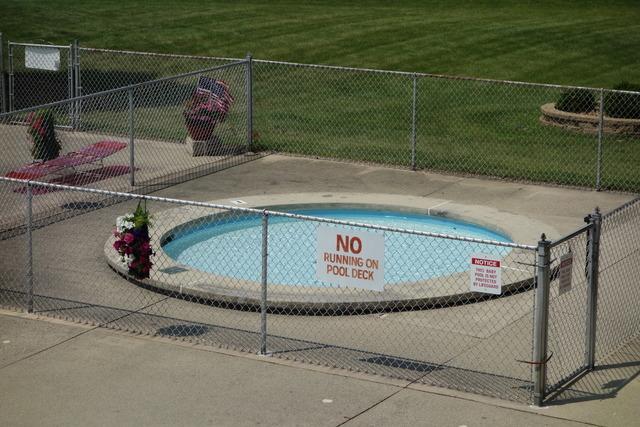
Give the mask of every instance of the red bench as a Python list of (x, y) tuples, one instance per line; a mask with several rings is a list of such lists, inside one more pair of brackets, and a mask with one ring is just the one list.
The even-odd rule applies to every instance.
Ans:
[(70, 152), (57, 158), (43, 162), (30, 164), (10, 172), (5, 175), (6, 177), (20, 179), (33, 180), (71, 168), (74, 168), (78, 166), (100, 162), (104, 159), (125, 148), (127, 144), (122, 142), (105, 140), (94, 143), (75, 152)]

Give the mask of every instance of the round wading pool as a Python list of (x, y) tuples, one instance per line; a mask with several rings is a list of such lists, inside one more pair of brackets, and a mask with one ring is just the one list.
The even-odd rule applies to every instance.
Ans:
[[(261, 281), (261, 244), (262, 222), (260, 217), (250, 216), (209, 222), (190, 229), (173, 233), (163, 244), (164, 252), (180, 264), (202, 271), (226, 277), (251, 281)], [(502, 256), (508, 252), (509, 248), (472, 243), (464, 241), (393, 232), (386, 232), (384, 236), (384, 283), (388, 286), (400, 283), (414, 282), (449, 275), (467, 270), (470, 255), (479, 252)], [(268, 282), (272, 284), (292, 286), (333, 287), (337, 285), (318, 280), (316, 276), (317, 230), (319, 223), (300, 219), (274, 216), (269, 219), (269, 231), (268, 248), (269, 259)], [(472, 223), (441, 217), (387, 210), (340, 208), (295, 209), (289, 212), (296, 214), (443, 234), (506, 242), (512, 242), (507, 236)]]
[[(421, 207), (424, 199), (409, 199), (410, 206), (371, 204), (375, 197), (369, 196), (362, 202), (321, 202), (323, 195), (311, 195), (308, 203), (286, 203), (293, 195), (245, 198), (249, 206), (297, 215), (293, 216), (269, 215), (267, 241), (267, 310), (290, 314), (350, 314), (434, 308), (483, 300), (491, 296), (470, 291), (470, 261), (473, 254), (483, 254), (502, 259), (505, 268), (502, 281), (502, 296), (531, 288), (533, 278), (520, 267), (530, 260), (530, 254), (514, 248), (510, 234), (521, 239), (531, 220), (485, 207), (470, 207), (448, 202), (446, 211)], [(263, 215), (261, 211), (248, 212), (202, 209), (185, 206), (157, 213), (154, 218), (151, 244), (156, 253), (150, 279), (140, 280), (131, 278), (112, 247), (113, 237), (105, 243), (105, 253), (112, 268), (129, 280), (149, 288), (191, 301), (241, 309), (259, 310), (263, 301), (262, 270)], [(333, 257), (346, 254), (335, 247), (337, 235), (363, 236), (363, 251), (359, 256), (362, 260), (380, 262), (380, 268), (359, 268), (354, 259), (336, 261)], [(415, 232), (398, 232), (377, 228), (365, 228), (350, 224), (334, 224), (333, 220), (410, 230)], [(364, 286), (342, 278), (372, 279)], [(367, 248), (376, 246), (378, 253), (372, 258), (364, 254)], [(329, 263), (343, 270), (322, 273)], [(446, 238), (441, 235), (462, 237), (468, 240)], [(420, 232), (436, 233), (440, 236), (426, 236)], [(305, 217), (326, 218), (324, 222)]]

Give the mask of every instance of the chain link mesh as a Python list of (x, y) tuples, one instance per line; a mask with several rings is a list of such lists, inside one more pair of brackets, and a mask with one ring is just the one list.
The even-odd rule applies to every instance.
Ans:
[(240, 59), (179, 55), (124, 51), (89, 48), (79, 47), (79, 54), (81, 65), (80, 69), (82, 94), (91, 94), (158, 79), (210, 68), (229, 63), (240, 61)]
[[(640, 161), (638, 146), (640, 124), (627, 119), (620, 120), (607, 116), (615, 113), (607, 106), (622, 96), (623, 92), (572, 88), (568, 87), (341, 68), (255, 60), (255, 128), (262, 148), (289, 154), (419, 168), (457, 174), (481, 175), (519, 181), (545, 182), (573, 186), (626, 191), (638, 191), (637, 174), (631, 164)], [(640, 103), (640, 97), (629, 92), (618, 104), (626, 105), (625, 114), (632, 114)], [(600, 98), (603, 104), (603, 121), (599, 120)]]
[[(154, 219), (149, 240), (156, 253), (150, 279), (133, 280), (108, 240), (117, 216), (133, 212), (141, 197), (92, 189), (139, 192), (181, 182), (244, 161), (240, 154), (253, 150), (502, 178), (613, 190), (638, 191), (639, 129), (633, 119), (640, 103), (637, 92), (609, 91), (260, 61), (253, 61), (253, 144), (248, 146), (247, 62), (230, 65), (231, 59), (80, 49), (80, 79), (68, 73), (23, 71), (24, 46), (14, 45), (11, 99), (25, 106), (62, 99), (63, 74), (88, 96), (47, 106), (55, 118), (62, 159), (68, 160), (103, 141), (120, 148), (92, 162), (80, 162), (37, 177), (30, 147), (34, 108), (0, 116), (0, 139), (5, 156), (0, 159), (0, 175), (49, 183), (0, 181), (0, 252), (3, 258), (0, 279), (0, 305), (42, 314), (140, 333), (162, 335), (250, 352), (266, 351), (276, 357), (361, 371), (525, 402), (531, 401), (534, 285), (534, 254), (531, 247), (454, 239), (369, 227), (363, 228), (384, 236), (387, 288), (382, 292), (324, 284), (315, 279), (315, 235), (328, 221), (269, 213), (266, 251), (262, 252), (264, 212), (152, 198), (145, 202)], [(637, 275), (639, 215), (637, 201), (604, 217), (602, 225), (597, 355), (599, 361), (637, 335)], [(585, 367), (587, 284), (587, 231), (552, 247), (548, 339), (547, 390), (553, 391)], [(183, 111), (201, 76), (223, 81), (234, 99), (226, 119), (216, 123), (212, 145), (202, 146), (188, 139)], [(469, 292), (469, 261), (472, 252), (502, 257), (503, 294), (498, 298)], [(233, 239), (200, 248), (189, 261), (205, 267), (193, 268), (167, 250), (193, 230), (211, 230), (210, 238), (225, 233)], [(574, 254), (572, 291), (558, 295), (558, 258), (570, 251)], [(29, 192), (32, 197), (32, 256), (29, 264), (26, 212)], [(267, 298), (263, 300), (262, 267), (267, 267)], [(154, 79), (197, 70), (201, 72), (160, 80)], [(267, 335), (260, 334), (264, 325), (261, 309), (266, 310)], [(363, 226), (340, 224), (346, 230), (362, 230)], [(30, 264), (33, 269), (33, 289), (28, 278)], [(202, 70), (225, 63), (225, 69)], [(291, 261), (302, 253), (305, 262)]]
[[(268, 317), (268, 351), (276, 357), (382, 375), (515, 400), (528, 401), (530, 397), (531, 373), (529, 365), (520, 362), (531, 358), (533, 286), (532, 251), (491, 245), (385, 231), (385, 292), (380, 292), (319, 283), (311, 273), (315, 271), (315, 236), (320, 223), (307, 221), (282, 222), (269, 228), (269, 301), (272, 308), (272, 298), (297, 302)], [(502, 297), (495, 299), (469, 291), (469, 259), (473, 253), (485, 253), (503, 258), (502, 278), (504, 287)], [(291, 276), (295, 278), (295, 285), (282, 292), (276, 284)], [(308, 265), (294, 264), (288, 261), (297, 254), (306, 254)], [(323, 286), (322, 303), (319, 309), (311, 303), (318, 295), (317, 286)], [(346, 234), (360, 227), (339, 227)]]
[(254, 93), (255, 103), (254, 130), (258, 135), (258, 145), (264, 149), (290, 154), (363, 162), (372, 162), (389, 165), (411, 166), (411, 122), (412, 79), (404, 75), (374, 73), (355, 70), (336, 71), (330, 68), (304, 66), (255, 60), (254, 65)]
[[(44, 180), (54, 183), (120, 191), (145, 192), (190, 179), (249, 160), (244, 154), (247, 150), (247, 98), (245, 84), (246, 63), (239, 63), (220, 70), (206, 71), (182, 77), (150, 82), (136, 86), (53, 104), (46, 107), (0, 115), (0, 138), (4, 155), (0, 159), (0, 175), (21, 179)], [(210, 129), (212, 136), (208, 141), (193, 141), (188, 135), (184, 112), (201, 76), (225, 82), (233, 99), (225, 118), (217, 121)], [(39, 125), (34, 114), (49, 110), (56, 124), (67, 123), (70, 106), (83, 112), (74, 129), (56, 127), (55, 137), (61, 147), (58, 157), (44, 162), (34, 158), (34, 133)], [(56, 204), (34, 203), (34, 216), (39, 217), (71, 211)], [(7, 197), (20, 199), (24, 191), (24, 186), (19, 186)], [(44, 188), (36, 190), (49, 194), (57, 190)]]
[[(633, 166), (640, 161), (640, 94), (630, 92), (393, 72), (253, 60), (253, 72), (255, 113), (253, 134), (256, 149), (287, 154), (424, 169), (457, 174), (478, 175), (518, 181), (540, 182), (617, 191), (640, 191), (640, 179)], [(18, 89), (14, 97), (17, 103), (26, 107), (67, 96), (93, 93), (232, 62), (231, 58), (160, 54), (87, 48), (78, 48), (79, 78), (76, 86), (62, 93), (65, 87), (64, 72), (29, 71), (26, 75), (44, 74), (43, 79), (15, 77)], [(24, 45), (12, 44), (15, 51), (14, 68), (22, 65)], [(16, 69), (17, 77), (25, 73)]]
[(544, 114), (547, 109), (553, 109), (554, 104), (563, 92), (554, 88), (472, 80), (436, 79), (427, 77), (420, 79), (419, 93), (417, 161), (419, 167), (447, 172), (491, 176), (505, 179), (555, 183), (577, 186), (590, 187), (595, 185), (595, 173), (597, 140), (593, 134), (585, 133), (571, 129)]
[[(565, 383), (586, 367), (587, 331), (587, 314), (589, 286), (587, 273), (588, 269), (588, 229), (576, 236), (560, 244), (553, 246), (551, 250), (551, 261), (550, 270), (551, 274), (550, 289), (548, 335), (548, 352), (551, 356), (547, 364), (547, 390), (554, 390)], [(561, 256), (572, 253), (571, 289), (561, 294), (560, 287), (560, 270)]]
[(640, 314), (637, 308), (640, 304), (640, 288), (637, 281), (640, 273), (640, 199), (636, 199), (624, 207), (604, 216), (602, 222), (600, 245), (597, 326), (596, 359), (600, 361), (616, 351), (640, 333)]
[(640, 93), (617, 91), (603, 91), (602, 95), (603, 101), (603, 140), (601, 149), (602, 165), (601, 163), (602, 177), (601, 188), (607, 190), (625, 190), (635, 192), (640, 192), (640, 177), (637, 166), (640, 162), (640, 155), (638, 149), (640, 141)]
[[(9, 43), (9, 100), (8, 107), (10, 112), (40, 105), (68, 99), (74, 96), (72, 78), (73, 78), (71, 50), (71, 46), (40, 46)], [(57, 71), (45, 68), (51, 65), (45, 58), (37, 55), (27, 63), (27, 49), (48, 49), (59, 52), (59, 62)], [(71, 113), (69, 109), (67, 116)]]
[[(150, 244), (155, 253), (149, 279), (133, 277), (112, 245), (119, 239), (112, 234), (118, 216), (133, 212), (142, 196), (36, 183), (30, 184), (34, 207), (39, 204), (83, 210), (93, 197), (110, 195), (112, 203), (99, 210), (44, 225), (33, 224), (33, 308), (38, 314), (140, 333), (177, 337), (196, 342), (254, 352), (264, 349), (273, 356), (379, 374), (515, 400), (530, 401), (531, 367), (521, 361), (530, 359), (533, 299), (532, 248), (373, 229), (368, 231), (385, 236), (385, 291), (379, 292), (333, 285), (315, 280), (315, 237), (321, 221), (268, 212), (268, 233), (263, 235), (264, 212), (148, 197), (141, 203), (151, 215)], [(470, 254), (477, 253), (493, 255), (503, 259), (503, 291), (500, 298), (468, 291)], [(25, 262), (17, 262), (2, 282), (3, 305), (25, 309), (29, 293), (24, 291)], [(2, 240), (3, 255), (27, 245), (25, 233)], [(267, 300), (262, 299), (263, 242), (267, 242)], [(261, 335), (261, 304), (266, 310), (267, 335)], [(345, 232), (363, 227), (343, 224)], [(1, 194), (14, 194), (10, 187)], [(12, 188), (21, 184), (3, 183)]]
[(27, 202), (26, 197), (16, 199), (7, 197), (23, 185), (5, 181), (0, 181), (0, 251), (2, 255), (0, 281), (0, 305), (12, 309), (20, 309), (26, 306), (26, 298), (28, 259), (28, 242), (26, 237), (27, 221)]

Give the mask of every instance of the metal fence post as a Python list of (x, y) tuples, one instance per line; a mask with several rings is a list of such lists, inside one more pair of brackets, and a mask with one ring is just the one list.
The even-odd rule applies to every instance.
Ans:
[(246, 57), (247, 62), (245, 75), (246, 81), (247, 107), (247, 151), (252, 151), (253, 129), (253, 97), (252, 91), (253, 87), (252, 74), (252, 56), (249, 52)]
[(588, 263), (589, 261), (587, 276), (589, 290), (587, 298), (586, 353), (586, 366), (590, 369), (595, 368), (596, 344), (596, 334), (598, 291), (599, 259), (600, 237), (602, 217), (598, 207), (596, 210), (584, 220), (593, 225), (588, 233)]
[(9, 83), (8, 87), (9, 95), (9, 100), (8, 111), (14, 111), (14, 95), (15, 97), (14, 90), (14, 72), (13, 49), (13, 45), (8, 41), (8, 48), (9, 70)]
[(596, 191), (600, 191), (601, 187), (602, 161), (602, 149), (604, 118), (604, 92), (602, 88), (600, 89), (599, 104), (598, 129), (597, 154), (596, 177)]
[(268, 264), (268, 213), (264, 210), (262, 220), (262, 261), (261, 284), (261, 309), (260, 352), (261, 355), (267, 355), (267, 286)]
[(416, 171), (416, 130), (417, 122), (416, 124), (417, 96), (417, 75), (413, 73), (412, 83), (413, 81), (412, 94), (412, 141), (411, 162), (412, 170)]
[[(73, 71), (75, 59), (75, 54), (74, 41), (69, 47), (67, 69), (68, 99), (73, 99), (75, 94), (74, 85), (74, 73)], [(70, 125), (73, 130), (75, 127), (75, 102), (70, 102), (68, 105), (69, 110), (68, 112)]]
[(129, 124), (129, 151), (130, 173), (130, 186), (133, 187), (135, 186), (135, 148), (134, 144), (135, 136), (134, 108), (133, 89), (128, 89), (128, 102)]
[(4, 65), (3, 42), (3, 35), (0, 31), (0, 113), (6, 112), (6, 96), (5, 75)]
[(27, 235), (27, 261), (26, 284), (26, 304), (28, 313), (33, 313), (33, 251), (32, 228), (32, 187), (30, 182), (27, 182), (27, 189), (26, 193), (27, 199), (26, 213), (27, 219), (26, 227)]
[[(74, 97), (78, 97), (82, 96), (82, 91), (80, 71), (80, 57), (79, 42), (76, 38), (73, 43), (74, 51), (73, 57), (74, 57), (73, 69), (74, 81)], [(75, 102), (75, 106), (74, 129), (80, 129), (81, 105), (82, 101), (79, 100)]]
[[(74, 39), (71, 45), (70, 52), (70, 62), (68, 66), (70, 73), (70, 85), (69, 89), (70, 99), (75, 98), (76, 94), (76, 81), (75, 74), (76, 52), (76, 46), (77, 40)], [(71, 128), (75, 131), (77, 123), (77, 102), (73, 101), (71, 105)]]
[(546, 379), (547, 345), (550, 275), (550, 242), (543, 233), (541, 239), (538, 243), (536, 254), (537, 258), (536, 263), (536, 288), (534, 314), (534, 331), (533, 354), (534, 378), (534, 404), (541, 407), (545, 398)]

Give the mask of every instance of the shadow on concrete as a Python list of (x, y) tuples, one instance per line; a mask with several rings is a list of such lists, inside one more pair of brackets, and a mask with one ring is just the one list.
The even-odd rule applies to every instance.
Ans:
[(176, 324), (165, 327), (160, 328), (156, 331), (158, 335), (167, 336), (181, 337), (194, 336), (198, 336), (203, 335), (207, 333), (209, 328), (203, 325), (185, 324)]
[(615, 353), (608, 356), (598, 363), (594, 370), (586, 372), (561, 389), (549, 398), (548, 404), (553, 406), (584, 401), (614, 398), (622, 388), (635, 379), (640, 373), (640, 336)]

